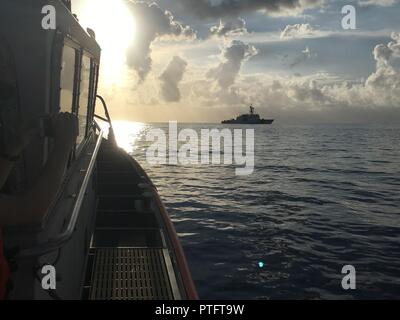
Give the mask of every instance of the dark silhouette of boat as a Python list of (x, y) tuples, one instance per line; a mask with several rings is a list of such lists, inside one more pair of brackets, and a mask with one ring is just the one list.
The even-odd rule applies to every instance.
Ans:
[[(8, 294), (11, 300), (77, 299), (102, 300), (167, 300), (198, 299), (197, 294), (183, 250), (173, 224), (153, 182), (138, 162), (126, 152), (117, 146), (113, 133), (112, 124), (105, 101), (97, 93), (99, 74), (101, 50), (93, 31), (86, 32), (72, 13), (70, 0), (29, 1), (21, 0), (0, 0), (0, 70), (12, 63), (16, 65), (0, 82), (8, 91), (0, 96), (0, 124), (8, 124), (17, 127), (16, 120), (28, 115), (38, 123), (45, 117), (51, 117), (61, 112), (74, 113), (79, 120), (79, 135), (74, 148), (68, 151), (69, 160), (62, 183), (45, 219), (36, 225), (1, 229), (7, 237), (3, 241), (15, 269), (12, 277), (13, 285)], [(7, 189), (21, 191), (36, 178), (46, 162), (54, 144), (52, 135), (44, 135), (33, 140), (16, 164), (15, 171), (7, 182)], [(57, 14), (57, 28), (44, 31), (40, 26), (42, 8), (45, 2), (55, 7)], [(49, 263), (57, 274), (55, 290), (47, 290), (43, 285), (41, 268)], [(10, 140), (4, 125), (0, 125), (0, 143)], [(108, 123), (109, 131), (108, 137), (99, 125), (101, 121)], [(9, 78), (12, 85), (2, 84), (3, 80)]]
[(250, 109), (248, 114), (243, 114), (239, 116), (235, 119), (227, 120), (222, 121), (222, 124), (272, 124), (274, 121), (274, 119), (264, 119), (260, 118), (259, 114), (254, 113), (255, 108), (252, 106), (250, 106)]

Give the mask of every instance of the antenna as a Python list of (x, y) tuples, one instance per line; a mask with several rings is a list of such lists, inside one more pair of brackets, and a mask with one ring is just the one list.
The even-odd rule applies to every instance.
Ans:
[(253, 106), (254, 105), (250, 105), (250, 114), (254, 114), (254, 110), (255, 110)]

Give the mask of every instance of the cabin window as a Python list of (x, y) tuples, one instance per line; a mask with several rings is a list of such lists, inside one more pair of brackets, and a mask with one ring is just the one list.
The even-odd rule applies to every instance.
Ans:
[(97, 94), (96, 90), (98, 74), (98, 66), (92, 59), (92, 64), (91, 87), (91, 91), (90, 96), (91, 96), (89, 105), (88, 122), (89, 123), (91, 123), (93, 120), (94, 111), (96, 99), (96, 94)]
[(61, 89), (60, 96), (60, 112), (72, 112), (73, 108), (74, 83), (75, 75), (75, 69), (76, 51), (72, 47), (64, 46), (62, 58), (62, 63), (60, 85)]
[(86, 136), (86, 131), (88, 115), (88, 111), (90, 88), (91, 62), (90, 58), (84, 55), (83, 55), (81, 65), (81, 80), (80, 85), (79, 106), (78, 110), (79, 126), (79, 134), (77, 144), (79, 146)]

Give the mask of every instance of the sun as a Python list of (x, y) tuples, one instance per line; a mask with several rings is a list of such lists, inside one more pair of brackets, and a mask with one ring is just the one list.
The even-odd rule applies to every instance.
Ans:
[(121, 83), (124, 79), (124, 75), (126, 60), (126, 53), (128, 48), (135, 39), (136, 33), (136, 27), (135, 18), (127, 6), (126, 1), (122, 0), (86, 0), (83, 4), (78, 17), (82, 25), (90, 28), (94, 30), (96, 34), (96, 40), (102, 48), (102, 72), (103, 80), (107, 84), (111, 85)]

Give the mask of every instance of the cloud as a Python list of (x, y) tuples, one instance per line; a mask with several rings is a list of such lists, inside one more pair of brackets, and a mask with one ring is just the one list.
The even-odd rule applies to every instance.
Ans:
[[(166, 91), (173, 97), (181, 97), (180, 103), (166, 105), (159, 101), (154, 101), (151, 92), (155, 91), (150, 80), (139, 88), (140, 95), (136, 98), (135, 105), (140, 106), (147, 101), (157, 112), (150, 113), (153, 118), (147, 118), (149, 113), (144, 113), (139, 116), (148, 121), (161, 121), (178, 117), (179, 121), (190, 121), (195, 118), (199, 121), (216, 121), (232, 117), (236, 114), (244, 111), (251, 102), (263, 117), (274, 118), (280, 122), (301, 123), (354, 123), (377, 122), (398, 123), (400, 108), (400, 76), (399, 61), (400, 33), (391, 33), (392, 40), (379, 44), (370, 53), (376, 59), (376, 68), (366, 79), (346, 80), (332, 73), (315, 73), (310, 75), (290, 74), (267, 72), (239, 74), (243, 63), (255, 54), (256, 49), (250, 49), (251, 45), (236, 41), (228, 42), (221, 50), (220, 63), (209, 71), (206, 77), (204, 71), (209, 67), (192, 64), (189, 70), (185, 69), (189, 74), (182, 79), (173, 72), (163, 72), (169, 75), (166, 79), (173, 79), (167, 84), (174, 89)], [(178, 108), (191, 105), (183, 115)], [(162, 91), (163, 100), (167, 100), (164, 95)], [(143, 110), (139, 107), (134, 110)]]
[(232, 40), (230, 44), (225, 47), (221, 55), (221, 63), (217, 66), (215, 68), (211, 68), (207, 73), (207, 78), (215, 79), (218, 83), (221, 89), (227, 89), (234, 84), (242, 66), (243, 62), (258, 54), (257, 50), (253, 45), (246, 44), (241, 41), (237, 40)]
[(393, 5), (399, 2), (399, 0), (359, 0), (358, 2), (360, 6), (379, 6), (388, 7)]
[(159, 78), (161, 82), (161, 94), (163, 99), (167, 102), (179, 102), (181, 98), (180, 90), (179, 90), (178, 86), (182, 79), (187, 66), (187, 62), (178, 56), (174, 56), (165, 70)]
[(291, 39), (295, 38), (296, 39), (300, 38), (304, 38), (312, 36), (316, 33), (314, 29), (310, 24), (306, 23), (307, 24), (301, 24), (287, 25), (283, 31), (281, 32), (280, 37), (282, 39)]
[(336, 79), (334, 82), (325, 75), (320, 77), (319, 79), (303, 77), (279, 82), (282, 94), (286, 94), (295, 104), (306, 102), (311, 106), (318, 108), (328, 107), (335, 108), (341, 107), (376, 108), (400, 108), (400, 70), (396, 61), (400, 56), (400, 33), (391, 33), (392, 40), (387, 44), (380, 44), (376, 45), (373, 51), (373, 55), (376, 62), (376, 69), (366, 80), (353, 82), (343, 81)]
[[(212, 81), (217, 80), (221, 88), (214, 88), (210, 80), (197, 82), (193, 85), (197, 89), (191, 91), (197, 97), (190, 97), (190, 100), (197, 100), (209, 107), (230, 108), (236, 110), (250, 103), (261, 108), (267, 108), (274, 111), (278, 115), (300, 117), (301, 113), (307, 114), (322, 115), (316, 121), (358, 122), (362, 120), (369, 121), (375, 116), (382, 120), (390, 121), (396, 110), (400, 111), (400, 70), (398, 60), (400, 56), (400, 33), (392, 33), (392, 42), (377, 45), (372, 53), (376, 61), (376, 70), (365, 79), (347, 81), (333, 74), (321, 73), (303, 76), (299, 75), (258, 74), (246, 75), (236, 79), (239, 72), (244, 50), (242, 49), (237, 59), (231, 59), (225, 58), (230, 47), (224, 49), (224, 62), (209, 72)], [(308, 57), (312, 57), (312, 51), (307, 48), (301, 53)], [(230, 60), (239, 61), (236, 65)], [(363, 109), (366, 113), (365, 118), (362, 114)], [(381, 116), (379, 110), (383, 111)], [(243, 47), (243, 43), (238, 47)]]
[(179, 4), (193, 14), (201, 18), (210, 18), (232, 16), (238, 16), (243, 13), (248, 12), (261, 11), (271, 15), (296, 15), (301, 14), (304, 10), (314, 8), (321, 7), (325, 4), (325, 0), (248, 0), (244, 1), (232, 0), (177, 0)]
[[(364, 81), (360, 81), (352, 83), (345, 81), (335, 81), (333, 82), (328, 79), (311, 79), (303, 82), (293, 81), (288, 92), (292, 92), (291, 98), (298, 102), (307, 101), (312, 105), (318, 107), (326, 105), (333, 107), (343, 106), (352, 107), (376, 108), (383, 107), (389, 107), (400, 108), (400, 70), (395, 61), (400, 57), (400, 33), (391, 33), (392, 40), (387, 44), (378, 44), (373, 51), (373, 55), (376, 62), (376, 70)], [(286, 85), (282, 83), (282, 89)], [(287, 83), (285, 88), (289, 89)]]
[(233, 36), (242, 35), (247, 33), (246, 23), (244, 19), (237, 17), (239, 18), (220, 19), (219, 25), (218, 26), (214, 26), (210, 28), (210, 33), (211, 35), (215, 35), (220, 37)]
[(127, 64), (136, 71), (141, 81), (144, 81), (151, 69), (152, 64), (151, 51), (151, 46), (154, 41), (161, 38), (176, 39), (192, 39), (196, 37), (196, 33), (191, 27), (184, 25), (178, 21), (176, 21), (171, 12), (162, 10), (156, 3), (150, 3), (150, 4), (140, 1), (129, 1), (129, 7), (135, 17), (137, 28), (141, 31), (135, 33), (134, 39), (127, 53)]
[(381, 96), (375, 98), (384, 100), (393, 99), (400, 103), (400, 70), (394, 64), (394, 60), (400, 57), (400, 33), (393, 32), (391, 36), (393, 41), (391, 41), (387, 44), (380, 44), (375, 47), (373, 52), (376, 63), (376, 71), (368, 77), (366, 84), (367, 88)]

